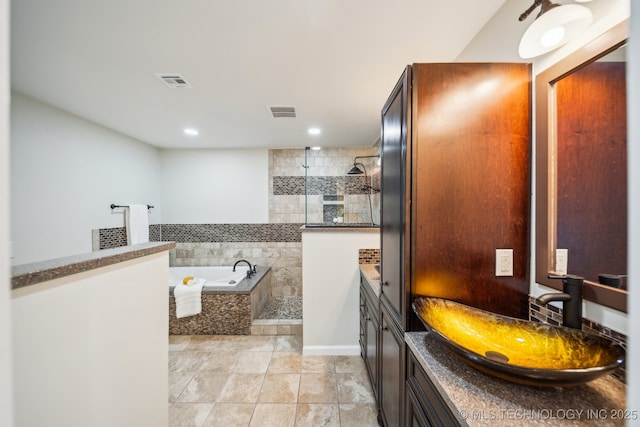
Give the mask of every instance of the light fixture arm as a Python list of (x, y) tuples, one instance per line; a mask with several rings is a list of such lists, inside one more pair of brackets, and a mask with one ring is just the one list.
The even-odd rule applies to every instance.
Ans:
[(541, 5), (542, 1), (543, 0), (534, 0), (534, 3), (524, 12), (519, 16), (519, 21), (524, 21), (537, 7)]
[(524, 20), (540, 5), (541, 9), (536, 19), (542, 15), (555, 7), (561, 6), (558, 4), (554, 3), (550, 0), (534, 0), (534, 3), (524, 12), (519, 16), (519, 22)]

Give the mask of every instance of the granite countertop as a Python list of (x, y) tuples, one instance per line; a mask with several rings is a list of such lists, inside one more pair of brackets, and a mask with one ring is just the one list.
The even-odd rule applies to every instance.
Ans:
[(353, 224), (346, 224), (342, 224), (330, 225), (304, 225), (299, 229), (303, 232), (379, 232), (379, 225)]
[(380, 296), (381, 288), (380, 275), (378, 271), (375, 267), (378, 264), (360, 264), (360, 269), (361, 273), (364, 278), (366, 283), (368, 284), (378, 298)]
[(26, 264), (12, 266), (12, 289), (18, 289), (31, 285), (79, 273), (141, 257), (175, 248), (175, 242), (149, 242), (140, 244), (109, 249)]
[(480, 426), (625, 426), (625, 419), (636, 420), (640, 417), (639, 411), (625, 410), (626, 402), (626, 386), (611, 376), (602, 377), (582, 385), (571, 387), (536, 387), (514, 384), (485, 374), (469, 366), (460, 360), (435, 340), (427, 340), (428, 332), (406, 332), (405, 341), (461, 425)]

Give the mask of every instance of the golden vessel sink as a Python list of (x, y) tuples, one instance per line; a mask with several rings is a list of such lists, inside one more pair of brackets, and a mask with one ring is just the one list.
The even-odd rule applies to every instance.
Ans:
[(440, 298), (423, 297), (414, 300), (413, 309), (427, 329), (459, 357), (475, 368), (500, 378), (518, 383), (540, 386), (566, 386), (585, 383), (614, 370), (624, 362), (625, 352), (621, 346), (610, 340), (574, 329), (550, 325), (499, 315)]

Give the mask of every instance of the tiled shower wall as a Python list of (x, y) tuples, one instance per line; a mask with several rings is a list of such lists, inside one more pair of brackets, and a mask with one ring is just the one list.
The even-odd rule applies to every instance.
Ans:
[[(363, 175), (348, 176), (347, 172), (352, 168), (356, 156), (373, 156), (379, 154), (379, 147), (360, 147), (358, 148), (332, 148), (319, 150), (291, 149), (270, 150), (269, 161), (269, 217), (271, 223), (279, 223), (294, 222), (318, 224), (330, 222), (334, 212), (336, 216), (339, 208), (344, 210), (343, 218), (345, 223), (371, 224), (371, 212), (365, 184), (379, 189), (379, 168), (376, 158), (358, 159), (365, 166), (369, 179), (367, 183)], [(372, 192), (371, 197), (374, 224), (379, 224), (379, 204), (380, 196), (378, 192)], [(307, 218), (305, 218), (305, 194), (307, 194)], [(305, 171), (309, 178), (305, 187)], [(341, 196), (339, 201), (336, 196)]]

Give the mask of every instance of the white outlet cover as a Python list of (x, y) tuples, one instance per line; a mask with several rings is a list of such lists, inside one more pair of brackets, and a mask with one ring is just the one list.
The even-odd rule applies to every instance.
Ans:
[(560, 275), (568, 275), (568, 249), (556, 249), (555, 272)]
[(495, 276), (513, 276), (513, 249), (496, 249), (496, 258)]

